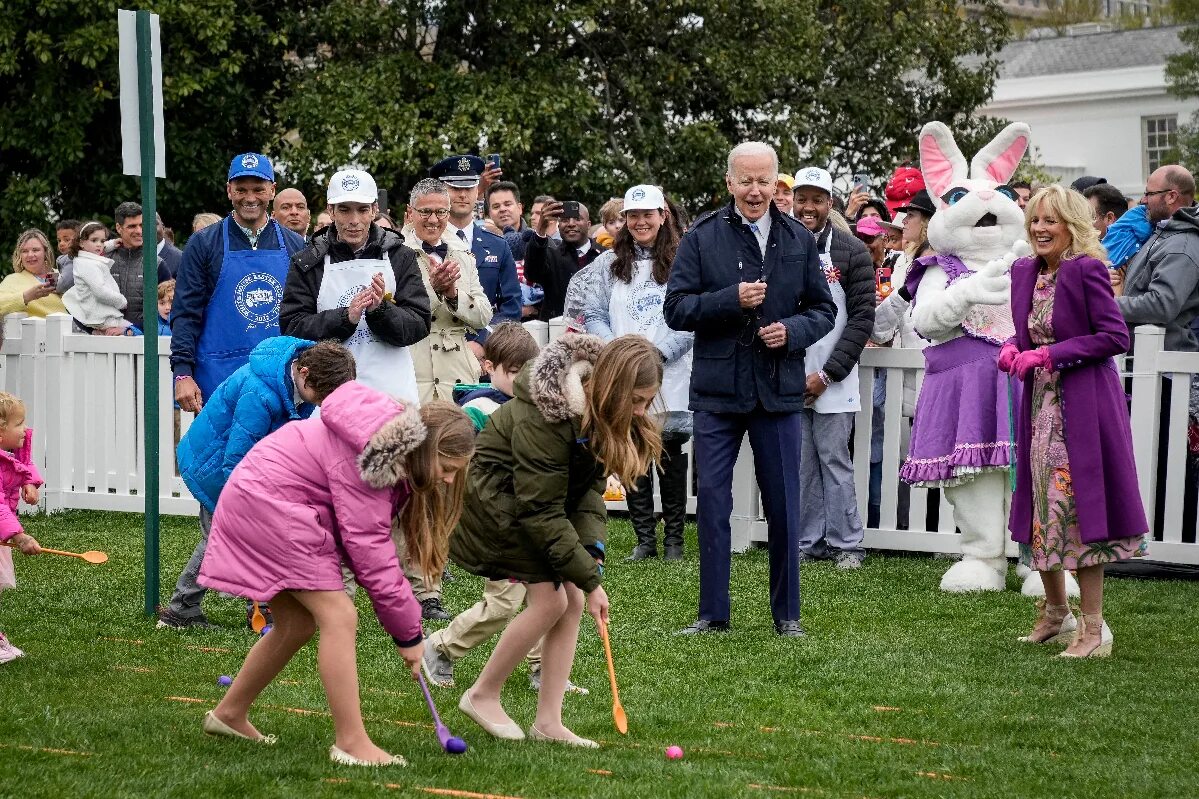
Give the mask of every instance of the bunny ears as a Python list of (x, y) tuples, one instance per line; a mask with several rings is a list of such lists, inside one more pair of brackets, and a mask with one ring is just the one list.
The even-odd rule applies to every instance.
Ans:
[(1012, 123), (1005, 128), (987, 145), (976, 154), (967, 173), (966, 162), (948, 127), (940, 122), (928, 122), (921, 130), (919, 141), (922, 173), (933, 195), (939, 197), (952, 186), (967, 179), (986, 180), (1001, 184), (1006, 182), (1015, 171), (1028, 146), (1031, 134), (1029, 126), (1024, 123)]

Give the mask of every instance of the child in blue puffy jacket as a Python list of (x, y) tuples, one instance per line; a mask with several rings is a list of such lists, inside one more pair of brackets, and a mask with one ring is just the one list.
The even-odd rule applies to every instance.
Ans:
[(355, 361), (349, 350), (340, 344), (281, 336), (264, 340), (251, 351), (248, 362), (217, 387), (176, 448), (180, 475), (200, 505), (201, 538), (177, 583), (169, 605), (159, 612), (158, 628), (210, 627), (200, 607), (206, 591), (197, 581), (219, 495), (233, 470), (254, 444), (292, 419), (307, 418), (335, 388), (356, 377)]

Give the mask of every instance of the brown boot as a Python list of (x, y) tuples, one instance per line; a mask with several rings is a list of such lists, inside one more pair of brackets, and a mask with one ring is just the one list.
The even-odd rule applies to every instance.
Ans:
[(1037, 600), (1037, 608), (1038, 614), (1037, 621), (1031, 633), (1016, 639), (1021, 642), (1032, 643), (1066, 643), (1072, 640), (1078, 627), (1077, 621), (1070, 609), (1068, 604), (1062, 605), (1049, 605), (1044, 598)]

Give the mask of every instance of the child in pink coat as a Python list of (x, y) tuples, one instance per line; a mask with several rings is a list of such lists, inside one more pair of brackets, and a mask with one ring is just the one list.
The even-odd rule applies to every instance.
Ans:
[[(13, 544), (25, 555), (33, 555), (42, 552), (38, 542), (24, 531), (16, 512), (21, 498), (31, 505), (37, 505), (39, 498), (38, 488), (44, 484), (40, 474), (31, 459), (31, 446), (33, 431), (25, 427), (25, 406), (21, 400), (7, 392), (0, 392), (0, 491), (4, 495), (0, 506), (0, 541)], [(10, 547), (0, 547), (0, 591), (15, 588), (15, 575)], [(23, 656), (23, 652), (11, 644), (4, 634), (0, 632), (0, 664)]]
[(449, 536), (461, 512), (463, 482), (454, 480), (466, 467), (474, 447), (473, 428), (466, 414), (450, 402), (434, 402), (418, 411), (354, 380), (328, 394), (319, 417), (292, 422), (258, 442), (233, 471), (217, 505), (207, 550), (199, 574), (200, 585), (272, 605), (275, 626), (253, 646), (240, 672), (218, 706), (204, 717), (204, 732), (275, 743), (275, 737), (261, 734), (247, 719), (252, 702), (319, 628), (318, 662), (336, 731), (329, 758), (345, 765), (404, 765), (404, 760), (377, 747), (367, 735), (361, 716), (355, 654), (357, 611), (343, 587), (343, 561), (370, 598), (379, 621), (415, 675), (423, 654), (421, 609), (400, 567), (391, 531), (396, 516), (410, 557), (429, 575), (440, 574), (445, 562)]

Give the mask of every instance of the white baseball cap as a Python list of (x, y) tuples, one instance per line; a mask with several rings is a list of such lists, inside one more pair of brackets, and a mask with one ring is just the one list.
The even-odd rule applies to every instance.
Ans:
[(370, 174), (362, 170), (349, 169), (336, 172), (332, 177), (327, 192), (327, 203), (331, 205), (341, 203), (350, 202), (372, 204), (378, 202), (378, 191), (375, 181)]
[(822, 189), (832, 195), (832, 181), (830, 173), (825, 169), (813, 166), (809, 166), (801, 169), (795, 173), (795, 183), (794, 188), (798, 188), (802, 186), (810, 186)]
[(623, 204), (623, 212), (634, 210), (666, 210), (666, 205), (662, 191), (656, 186), (645, 184), (632, 187), (626, 191)]

